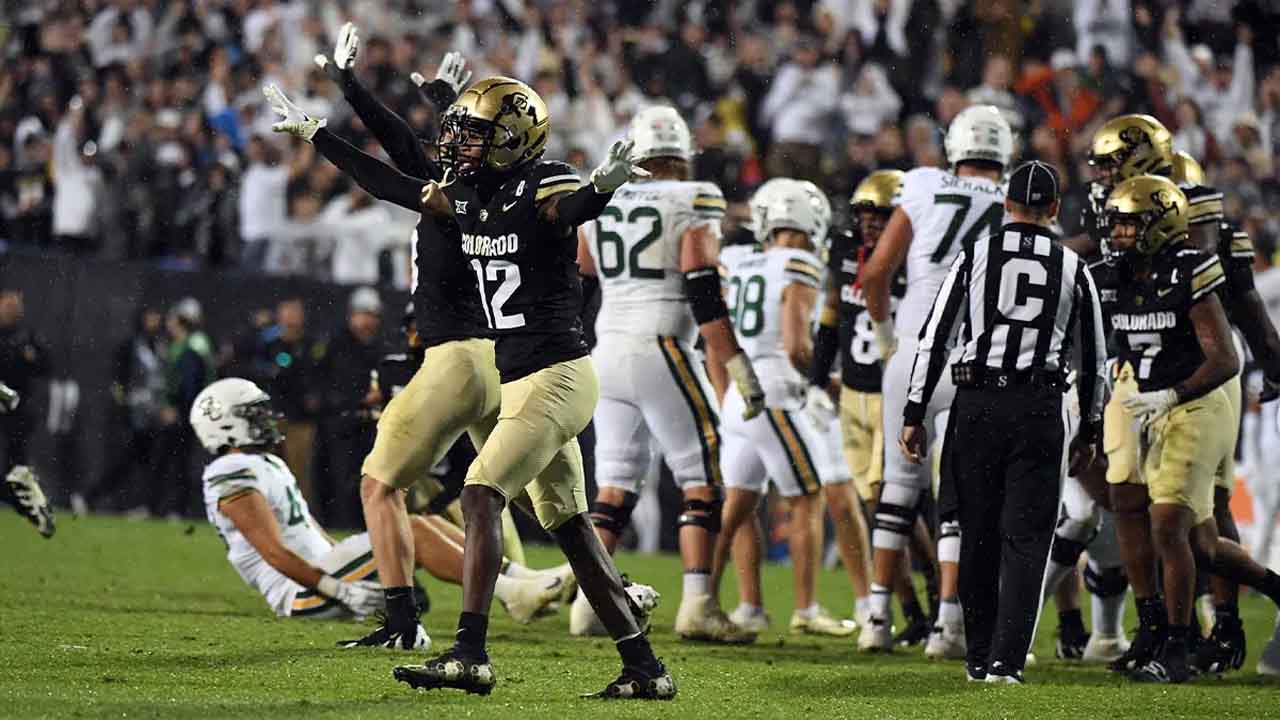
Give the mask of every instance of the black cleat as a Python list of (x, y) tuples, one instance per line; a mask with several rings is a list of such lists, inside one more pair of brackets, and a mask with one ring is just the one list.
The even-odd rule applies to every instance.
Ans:
[(932, 625), (926, 618), (922, 618), (912, 621), (899, 633), (892, 639), (895, 646), (905, 647), (919, 645), (925, 642), (928, 638), (932, 631)]
[(496, 684), (497, 679), (493, 666), (487, 658), (481, 659), (470, 658), (458, 651), (456, 647), (437, 657), (427, 660), (423, 665), (409, 666), (400, 666), (393, 669), (393, 676), (397, 681), (404, 682), (414, 688), (427, 689), (450, 688), (464, 690), (467, 694), (489, 695)]
[(1218, 674), (1241, 668), (1247, 653), (1246, 638), (1240, 619), (1232, 617), (1220, 617), (1215, 624), (1209, 636), (1198, 645), (1193, 655), (1192, 664), (1198, 672)]
[(1145, 625), (1140, 626), (1130, 646), (1129, 650), (1108, 665), (1108, 669), (1114, 672), (1125, 673), (1135, 671), (1154, 659), (1160, 652), (1167, 634), (1166, 627), (1162, 625)]
[(660, 662), (656, 670), (650, 671), (634, 667), (624, 666), (620, 676), (599, 692), (581, 695), (582, 698), (669, 700), (676, 696), (677, 688), (673, 679), (664, 666)]
[(1170, 684), (1179, 684), (1187, 682), (1192, 677), (1185, 646), (1181, 646), (1174, 651), (1172, 643), (1167, 643), (1157, 657), (1149, 661), (1132, 672), (1129, 677), (1136, 682)]
[(1059, 625), (1055, 640), (1055, 656), (1060, 659), (1073, 660), (1079, 660), (1083, 658), (1085, 648), (1088, 643), (1090, 636), (1079, 621), (1079, 615), (1074, 615), (1075, 622), (1067, 622)]
[(360, 647), (379, 647), (396, 650), (415, 651), (429, 651), (431, 646), (431, 640), (421, 624), (416, 624), (412, 632), (392, 631), (384, 619), (375, 630), (362, 638), (337, 642), (338, 647), (346, 649)]

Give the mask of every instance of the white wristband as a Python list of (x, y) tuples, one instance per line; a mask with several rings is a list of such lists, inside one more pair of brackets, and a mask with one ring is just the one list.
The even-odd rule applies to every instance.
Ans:
[(321, 594), (330, 598), (336, 598), (340, 590), (341, 585), (341, 581), (327, 574), (322, 576), (314, 588)]

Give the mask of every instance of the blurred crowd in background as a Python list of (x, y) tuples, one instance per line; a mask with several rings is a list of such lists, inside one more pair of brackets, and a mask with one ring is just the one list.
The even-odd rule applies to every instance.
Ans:
[(29, 0), (0, 6), (0, 44), (6, 61), (0, 77), (0, 237), (12, 248), (52, 249), (115, 259), (147, 259), (167, 267), (305, 275), (346, 284), (407, 285), (412, 215), (373, 200), (303, 146), (273, 135), (260, 87), (270, 80), (368, 151), (380, 152), (312, 59), (329, 51), (340, 22), (353, 18), (366, 39), (357, 68), (368, 84), (427, 138), (435, 137), (436, 114), (409, 79), (415, 69), (430, 79), (445, 51), (463, 51), (478, 77), (505, 73), (531, 82), (547, 102), (553, 117), (548, 155), (588, 169), (639, 108), (665, 101), (678, 106), (696, 132), (698, 178), (718, 182), (731, 200), (730, 224), (746, 216), (741, 200), (772, 174), (810, 178), (840, 199), (871, 169), (942, 164), (941, 131), (967, 103), (992, 103), (1008, 112), (1024, 155), (1058, 164), (1071, 184), (1063, 225), (1072, 233), (1088, 173), (1085, 150), (1094, 126), (1119, 112), (1151, 112), (1176, 132), (1175, 145), (1202, 160), (1212, 183), (1229, 188), (1228, 209), (1264, 248), (1273, 248), (1280, 220), (1280, 74), (1275, 3), (1210, 0), (260, 0)]
[[(430, 79), (446, 51), (462, 51), (478, 78), (501, 73), (531, 82), (552, 110), (552, 134), (546, 155), (588, 170), (643, 106), (673, 103), (695, 131), (695, 176), (718, 183), (730, 201), (725, 230), (730, 235), (750, 217), (744, 201), (765, 178), (782, 175), (812, 179), (829, 192), (838, 211), (854, 186), (873, 169), (945, 164), (941, 135), (952, 118), (970, 103), (992, 103), (1007, 113), (1023, 156), (1055, 163), (1068, 184), (1061, 223), (1074, 235), (1087, 192), (1089, 139), (1100, 122), (1122, 112), (1151, 112), (1175, 132), (1174, 145), (1202, 161), (1210, 183), (1226, 189), (1226, 211), (1252, 234), (1261, 266), (1270, 263), (1280, 233), (1280, 22), (1276, 3), (1185, 0), (118, 0), (28, 0), (0, 4), (0, 246), (12, 253), (64, 253), (102, 260), (142, 261), (160, 269), (303, 276), (354, 287), (345, 317), (319, 317), (301, 300), (284, 297), (246, 318), (241, 329), (210, 340), (195, 300), (140, 311), (134, 333), (116, 349), (105, 465), (56, 484), (75, 506), (159, 515), (198, 513), (195, 482), (180, 482), (198, 454), (184, 417), (196, 392), (213, 376), (241, 375), (262, 383), (286, 416), (287, 458), (326, 525), (359, 526), (355, 477), (374, 430), (366, 409), (370, 372), (386, 349), (379, 290), (408, 286), (413, 214), (372, 199), (304, 144), (276, 134), (260, 87), (273, 81), (334, 130), (375, 154), (383, 153), (312, 59), (329, 51), (341, 22), (355, 20), (364, 39), (356, 72), (429, 142), (439, 119), (409, 77), (415, 70)], [(0, 373), (9, 384), (48, 375), (50, 431), (72, 439), (78, 391), (22, 322), (22, 295), (0, 292)], [(37, 422), (30, 408), (1, 420), (9, 454), (24, 447)]]

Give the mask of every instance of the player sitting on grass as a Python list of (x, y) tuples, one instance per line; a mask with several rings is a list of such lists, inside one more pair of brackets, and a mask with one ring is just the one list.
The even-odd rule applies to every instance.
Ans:
[[(248, 379), (230, 378), (212, 383), (196, 397), (189, 420), (202, 445), (216, 457), (202, 473), (207, 515), (228, 547), (228, 559), (248, 585), (260, 591), (278, 616), (363, 618), (385, 608), (385, 599), (378, 581), (368, 534), (363, 532), (336, 543), (315, 521), (289, 467), (271, 451), (282, 439), (268, 395)], [(558, 597), (562, 579), (552, 574), (541, 574), (508, 562), (499, 578), (495, 595), (515, 620), (525, 623)], [(461, 579), (462, 553), (460, 545), (438, 526), (416, 515), (410, 522), (418, 565), (442, 580), (455, 583)], [(420, 649), (431, 643), (419, 626)]]

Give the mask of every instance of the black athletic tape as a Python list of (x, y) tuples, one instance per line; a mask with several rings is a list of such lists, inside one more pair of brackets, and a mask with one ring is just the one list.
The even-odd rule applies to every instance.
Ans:
[(597, 500), (592, 503), (590, 511), (590, 517), (594, 526), (611, 532), (616, 535), (621, 535), (629, 523), (632, 514), (638, 502), (638, 495), (629, 492), (624, 495), (624, 500), (621, 506), (602, 502)]
[(724, 317), (728, 317), (728, 310), (723, 297), (721, 283), (718, 269), (713, 267), (704, 267), (685, 272), (683, 285), (686, 298), (689, 303), (696, 322), (700, 325)]
[(1086, 544), (1060, 536), (1054, 536), (1050, 555), (1052, 561), (1061, 565), (1074, 567), (1085, 548)]
[(915, 513), (914, 509), (881, 501), (877, 506), (873, 525), (874, 529), (882, 530), (900, 535), (909, 536), (915, 519)]
[(677, 527), (690, 526), (700, 527), (712, 533), (718, 533), (721, 527), (721, 514), (722, 502), (718, 500), (709, 502), (695, 499), (685, 499), (683, 511), (677, 520)]
[(1089, 592), (1099, 598), (1119, 596), (1127, 591), (1129, 582), (1122, 568), (1106, 568), (1099, 572), (1095, 572), (1092, 566), (1087, 565), (1083, 574), (1084, 585)]

